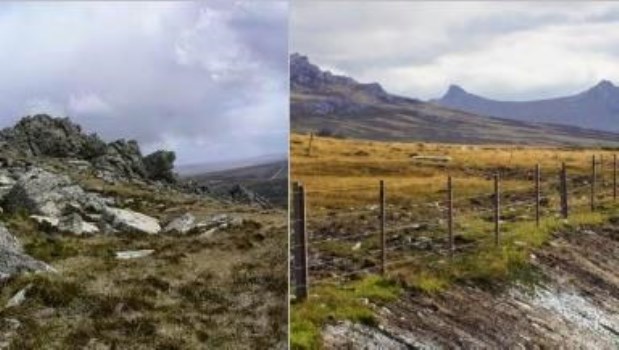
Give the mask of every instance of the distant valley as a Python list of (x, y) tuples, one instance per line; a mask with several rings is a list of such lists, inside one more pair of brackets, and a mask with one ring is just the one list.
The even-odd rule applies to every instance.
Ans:
[(211, 171), (205, 171), (184, 176), (187, 179), (195, 181), (197, 184), (205, 186), (211, 191), (220, 196), (233, 196), (237, 192), (245, 189), (263, 198), (273, 205), (284, 208), (287, 204), (288, 161), (280, 157), (278, 160), (270, 160), (261, 163), (242, 166), (236, 166), (226, 169)]

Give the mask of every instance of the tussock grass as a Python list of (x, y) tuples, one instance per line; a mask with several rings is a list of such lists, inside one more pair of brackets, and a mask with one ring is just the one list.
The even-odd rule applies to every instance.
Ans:
[[(175, 213), (190, 211), (199, 219), (225, 212), (245, 218), (243, 226), (218, 230), (210, 238), (200, 237), (198, 232), (186, 235), (161, 234), (153, 236), (121, 233), (113, 235), (75, 236), (44, 231), (25, 215), (3, 215), (3, 220), (9, 228), (24, 244), (26, 252), (56, 268), (59, 273), (25, 274), (6, 282), (0, 292), (0, 305), (4, 305), (17, 292), (27, 286), (26, 301), (19, 306), (0, 310), (0, 319), (15, 318), (22, 324), (11, 339), (11, 348), (20, 349), (126, 348), (137, 349), (272, 348), (285, 342), (287, 327), (287, 271), (285, 213), (279, 210), (265, 212), (252, 208), (215, 205), (209, 200), (193, 202), (178, 194), (165, 203)], [(145, 258), (123, 261), (114, 258), (115, 251), (153, 248), (156, 253)], [(147, 207), (160, 211), (151, 203)]]
[(386, 302), (396, 299), (402, 291), (395, 283), (376, 276), (371, 276), (355, 281), (344, 286), (330, 285), (317, 285), (307, 301), (292, 304), (291, 343), (292, 349), (320, 349), (320, 329), (327, 321), (337, 319), (347, 319), (369, 325), (375, 325), (376, 321), (372, 311), (366, 303), (366, 299), (375, 302)]
[[(500, 169), (503, 179), (502, 185), (506, 191), (511, 188), (533, 187), (533, 171), (536, 163), (540, 163), (543, 180), (556, 180), (561, 162), (566, 162), (570, 176), (583, 176), (589, 174), (592, 154), (605, 157), (606, 171), (610, 171), (610, 160), (614, 151), (602, 149), (590, 150), (571, 148), (537, 148), (533, 147), (492, 145), (480, 146), (446, 144), (400, 143), (357, 140), (347, 140), (315, 136), (310, 157), (306, 154), (310, 136), (301, 134), (291, 134), (291, 180), (305, 183), (308, 194), (308, 212), (319, 211), (323, 208), (344, 208), (350, 206), (376, 204), (379, 179), (386, 182), (389, 203), (443, 199), (441, 193), (445, 190), (447, 173), (454, 177), (455, 193), (456, 197), (493, 191), (490, 175)], [(412, 155), (448, 156), (453, 160), (446, 164), (412, 161)], [(336, 190), (356, 187), (354, 191), (331, 193), (330, 190)]]

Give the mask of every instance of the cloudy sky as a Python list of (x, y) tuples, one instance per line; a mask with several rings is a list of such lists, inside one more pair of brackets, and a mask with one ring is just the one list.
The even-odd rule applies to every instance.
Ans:
[(592, 86), (604, 78), (619, 84), (619, 4), (607, 2), (543, 2), (539, 3), (513, 2), (438, 2), (434, 3), (383, 1), (340, 1), (310, 2), (298, 2), (291, 6), (291, 51), (308, 55), (314, 62), (336, 72), (348, 74), (363, 82), (378, 81), (388, 90), (399, 94), (426, 99), (440, 97), (451, 84), (458, 84), (468, 91), (493, 98), (508, 100), (523, 100), (557, 96), (579, 92)]
[(95, 131), (109, 141), (118, 138), (133, 138), (139, 140), (144, 154), (159, 148), (174, 149), (177, 153), (177, 163), (184, 164), (245, 159), (267, 154), (285, 154), (287, 147), (288, 118), (287, 41), (288, 6), (286, 2), (217, 0), (202, 2), (138, 2), (86, 3), (76, 2), (54, 3), (48, 2), (0, 3), (0, 127), (10, 126), (23, 115), (38, 113), (50, 113), (56, 116), (69, 116), (90, 131)]

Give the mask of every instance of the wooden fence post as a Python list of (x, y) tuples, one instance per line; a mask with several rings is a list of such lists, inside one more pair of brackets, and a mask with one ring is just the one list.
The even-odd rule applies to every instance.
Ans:
[(495, 238), (495, 245), (498, 246), (499, 244), (500, 218), (500, 190), (499, 181), (500, 181), (498, 172), (494, 177), (494, 208)]
[(561, 212), (563, 219), (567, 219), (569, 214), (568, 199), (568, 194), (567, 171), (565, 162), (563, 161), (560, 176), (560, 182), (561, 204)]
[(597, 163), (598, 168), (596, 171), (597, 178), (597, 182), (603, 189), (604, 184), (603, 171), (603, 156), (601, 153), (599, 156), (599, 159)]
[(453, 192), (452, 177), (448, 175), (447, 188), (447, 199), (448, 219), (447, 224), (448, 222), (448, 232), (449, 248), (450, 256), (453, 256), (455, 249), (454, 245), (453, 226)]
[(306, 154), (309, 157), (311, 157), (312, 145), (312, 144), (314, 137), (314, 133), (312, 132), (310, 132), (310, 135), (309, 142)]
[(295, 294), (297, 300), (303, 300), (307, 298), (309, 289), (308, 282), (308, 261), (307, 257), (308, 247), (308, 243), (306, 231), (306, 216), (305, 195), (304, 186), (300, 183), (296, 182), (294, 185), (293, 192), (294, 195), (293, 200), (295, 219), (294, 225), (295, 231), (295, 247), (294, 251), (295, 279)]
[(380, 194), (379, 198), (380, 202), (380, 231), (381, 253), (381, 274), (384, 275), (386, 274), (386, 247), (385, 226), (385, 219), (386, 221), (385, 212), (385, 203), (386, 201), (385, 196), (385, 192), (384, 181), (380, 179)]
[(595, 211), (596, 201), (596, 197), (595, 199), (596, 191), (596, 157), (594, 154), (592, 157), (591, 178), (591, 188), (590, 199), (591, 211)]
[(538, 228), (540, 225), (540, 204), (541, 200), (540, 187), (540, 182), (541, 174), (539, 162), (537, 165), (536, 163), (535, 174), (535, 186), (536, 208), (535, 206), (536, 224)]
[(615, 153), (613, 156), (613, 201), (617, 202), (617, 156)]

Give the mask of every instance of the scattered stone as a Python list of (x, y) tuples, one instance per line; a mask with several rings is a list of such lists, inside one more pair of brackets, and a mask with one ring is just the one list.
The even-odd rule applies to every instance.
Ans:
[(148, 249), (146, 250), (124, 251), (116, 252), (116, 258), (122, 260), (134, 259), (148, 256), (154, 253), (156, 251)]
[(54, 217), (45, 216), (39, 215), (30, 215), (30, 218), (34, 220), (40, 225), (48, 225), (56, 229), (59, 223), (59, 219)]
[(178, 233), (185, 234), (191, 230), (196, 227), (195, 218), (191, 213), (187, 213), (183, 215), (172, 220), (164, 229), (165, 232), (174, 232)]
[(79, 214), (75, 213), (70, 214), (65, 216), (60, 219), (58, 225), (58, 230), (65, 232), (70, 232), (78, 235), (87, 234), (93, 234), (99, 232), (99, 228), (95, 225), (89, 222), (85, 222)]
[(120, 231), (144, 233), (149, 234), (156, 234), (160, 232), (161, 228), (157, 219), (151, 217), (140, 213), (129, 210), (109, 207), (104, 210), (104, 217), (112, 226)]
[(13, 186), (16, 182), (15, 180), (4, 174), (0, 174), (0, 186), (2, 187), (9, 186)]
[(16, 237), (12, 235), (9, 231), (4, 225), (0, 223), (0, 247), (6, 249), (12, 250), (18, 252), (22, 252), (23, 248), (21, 243)]
[(362, 243), (361, 242), (357, 242), (357, 243), (353, 245), (352, 250), (355, 251), (356, 251), (361, 249)]
[(30, 284), (25, 287), (17, 292), (7, 303), (6, 306), (7, 308), (14, 307), (21, 305), (26, 299), (26, 294), (28, 291), (32, 286), (32, 284)]
[(203, 233), (198, 236), (201, 238), (211, 238), (214, 234), (217, 229), (218, 228), (214, 227)]

